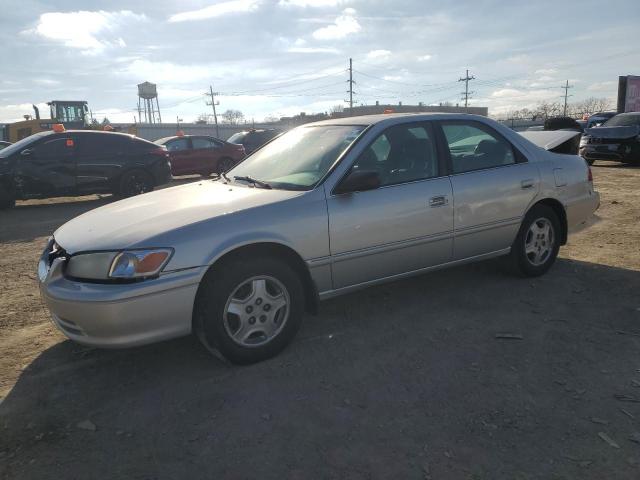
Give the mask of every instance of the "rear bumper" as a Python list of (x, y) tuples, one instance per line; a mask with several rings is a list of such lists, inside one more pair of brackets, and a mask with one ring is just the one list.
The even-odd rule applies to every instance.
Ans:
[(86, 283), (69, 280), (63, 276), (64, 261), (56, 258), (48, 270), (42, 258), (39, 266), (40, 290), (43, 301), (49, 310), (54, 323), (68, 338), (82, 344), (96, 347), (111, 348), (129, 347), (152, 343), (189, 334), (192, 327), (192, 311), (199, 283), (202, 273), (200, 268), (166, 274), (157, 279), (131, 284), (106, 284)]
[(155, 164), (153, 168), (153, 173), (155, 184), (155, 186), (162, 186), (168, 184), (172, 179), (172, 169), (170, 160), (167, 159), (166, 161), (161, 161)]

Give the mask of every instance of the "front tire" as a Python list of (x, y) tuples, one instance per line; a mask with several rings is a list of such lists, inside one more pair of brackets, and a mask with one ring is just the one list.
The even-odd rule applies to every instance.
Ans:
[(519, 274), (529, 277), (534, 277), (542, 275), (548, 271), (555, 261), (559, 251), (561, 234), (561, 224), (556, 214), (550, 207), (543, 205), (536, 205), (528, 212), (523, 221), (517, 236), (512, 246), (510, 257), (512, 265)]
[(216, 347), (225, 358), (236, 364), (250, 364), (273, 357), (283, 350), (291, 341), (299, 329), (304, 311), (304, 292), (299, 278), (295, 271), (285, 263), (273, 258), (249, 258), (226, 263), (210, 270), (202, 281), (197, 296), (194, 311), (194, 328), (205, 345)]

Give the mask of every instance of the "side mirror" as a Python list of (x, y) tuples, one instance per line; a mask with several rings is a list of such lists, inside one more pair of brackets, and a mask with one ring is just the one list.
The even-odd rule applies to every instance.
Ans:
[(347, 177), (343, 179), (334, 191), (337, 194), (350, 193), (354, 192), (372, 190), (378, 188), (381, 183), (378, 172), (371, 170), (356, 170), (351, 171)]
[(32, 148), (29, 148), (22, 150), (20, 154), (23, 156), (29, 156), (33, 154), (33, 150)]

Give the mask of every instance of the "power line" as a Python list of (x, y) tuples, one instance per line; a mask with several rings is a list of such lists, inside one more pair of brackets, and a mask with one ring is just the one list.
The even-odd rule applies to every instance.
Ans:
[(461, 82), (465, 81), (465, 92), (462, 93), (465, 105), (465, 111), (468, 107), (468, 104), (469, 96), (475, 92), (469, 92), (469, 81), (474, 80), (476, 80), (474, 76), (469, 77), (469, 71), (467, 68), (466, 72), (466, 76), (463, 78), (461, 78), (457, 81)]
[(210, 85), (210, 93), (205, 93), (205, 95), (210, 96), (211, 100), (211, 102), (206, 102), (207, 106), (212, 106), (216, 131), (216, 137), (220, 138), (219, 137), (219, 129), (216, 108), (216, 106), (219, 105), (219, 101), (217, 102), (216, 103), (215, 96), (220, 94), (218, 92), (214, 92), (213, 89), (212, 85)]
[(574, 87), (569, 85), (569, 81), (567, 79), (565, 86), (559, 87), (565, 90), (564, 99), (564, 106), (563, 115), (566, 116), (567, 114), (567, 105), (568, 97), (570, 96), (574, 96), (568, 94), (568, 90)]

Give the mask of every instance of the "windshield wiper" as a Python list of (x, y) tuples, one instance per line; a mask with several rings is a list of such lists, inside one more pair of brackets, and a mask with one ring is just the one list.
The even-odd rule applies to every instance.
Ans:
[(273, 188), (269, 183), (259, 180), (253, 178), (249, 176), (234, 176), (234, 180), (246, 181), (262, 188), (268, 189), (272, 189)]

